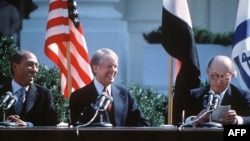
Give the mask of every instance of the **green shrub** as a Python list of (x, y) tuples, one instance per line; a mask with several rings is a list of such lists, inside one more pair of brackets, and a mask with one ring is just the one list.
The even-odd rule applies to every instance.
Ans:
[(61, 92), (61, 85), (59, 71), (57, 67), (53, 67), (49, 68), (47, 66), (43, 65), (39, 65), (39, 72), (36, 78), (35, 82), (48, 88), (52, 91), (54, 99), (55, 106), (57, 111), (57, 114), (59, 121), (64, 122), (68, 122), (69, 120), (69, 115), (68, 108), (69, 104), (68, 99), (63, 96)]
[(1, 67), (0, 68), (0, 84), (1, 84), (7, 80), (7, 79), (11, 77), (10, 66), (10, 56), (11, 56), (13, 52), (17, 51), (19, 49), (15, 43), (14, 44), (14, 39), (10, 37), (4, 37), (0, 36), (0, 66), (3, 66)]
[[(220, 44), (226, 46), (231, 45), (232, 43), (233, 36), (233, 32), (223, 33), (213, 33), (205, 29), (195, 28), (194, 26), (193, 30), (195, 38), (196, 43), (203, 44)], [(161, 25), (159, 28), (148, 33), (143, 33), (143, 36), (144, 38), (148, 43), (155, 44), (161, 43), (161, 36), (162, 30)]]
[(154, 126), (160, 126), (166, 122), (164, 121), (168, 119), (164, 118), (167, 117), (167, 98), (166, 94), (160, 94), (156, 91), (151, 88), (143, 88), (137, 85), (133, 84), (132, 83), (129, 87), (132, 93), (140, 106), (141, 109), (147, 119), (149, 119), (149, 120), (153, 127)]

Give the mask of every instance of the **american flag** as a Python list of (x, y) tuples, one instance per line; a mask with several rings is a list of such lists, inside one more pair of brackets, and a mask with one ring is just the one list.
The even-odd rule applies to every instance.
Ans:
[(72, 0), (52, 0), (50, 1), (48, 18), (46, 30), (46, 37), (44, 50), (47, 57), (53, 61), (60, 69), (61, 85), (62, 94), (66, 97), (69, 98), (71, 92), (77, 89), (86, 85), (92, 80), (93, 76), (90, 66), (90, 61), (87, 47), (84, 35), (83, 29), (79, 20), (76, 1)]

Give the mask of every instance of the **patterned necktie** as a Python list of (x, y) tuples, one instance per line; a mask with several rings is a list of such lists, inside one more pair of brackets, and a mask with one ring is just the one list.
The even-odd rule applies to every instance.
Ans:
[[(112, 108), (112, 103), (110, 103), (107, 109), (108, 112), (110, 112)], [(110, 97), (110, 92), (109, 94), (107, 87), (104, 87), (103, 92), (106, 92)]]
[(14, 109), (17, 115), (18, 114), (19, 115), (22, 111), (23, 107), (23, 103), (25, 90), (24, 88), (20, 88), (14, 95), (19, 99), (17, 101), (14, 105)]

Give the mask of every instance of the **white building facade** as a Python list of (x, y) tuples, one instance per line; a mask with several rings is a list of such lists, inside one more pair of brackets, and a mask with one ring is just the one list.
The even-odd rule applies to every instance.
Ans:
[[(142, 35), (144, 33), (148, 33), (156, 29), (161, 25), (162, 7), (162, 0), (76, 0), (78, 4), (78, 9), (85, 34), (89, 55), (91, 56), (95, 50), (106, 47), (115, 50), (120, 57), (119, 68), (119, 74), (117, 80), (118, 83), (122, 81), (128, 84), (132, 82), (143, 86), (152, 87), (160, 91), (167, 91), (168, 87), (169, 64), (168, 60), (169, 56), (160, 45), (151, 45), (146, 42)], [(188, 1), (193, 27), (197, 27), (220, 33), (232, 31), (234, 30), (238, 1), (239, 0), (186, 0)], [(32, 0), (38, 5), (38, 9), (31, 13), (29, 20), (23, 20), (23, 28), (21, 32), (21, 49), (27, 49), (32, 51), (38, 56), (40, 63), (49, 66), (55, 66), (44, 54), (44, 43), (49, 4), (49, 0)], [(200, 60), (200, 64), (205, 64), (208, 58), (204, 58), (203, 52), (202, 50), (207, 49), (198, 47)], [(215, 48), (215, 52), (211, 53), (211, 55), (222, 54), (230, 55), (230, 49), (227, 51), (217, 52)], [(201, 65), (201, 69), (203, 80), (205, 80), (204, 67), (206, 66)]]

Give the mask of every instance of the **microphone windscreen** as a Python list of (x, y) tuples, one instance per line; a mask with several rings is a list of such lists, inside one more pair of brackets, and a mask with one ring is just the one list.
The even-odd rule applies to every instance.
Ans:
[(110, 95), (106, 96), (106, 98), (110, 100), (112, 103), (113, 101), (113, 97)]
[(108, 96), (109, 94), (107, 92), (103, 91), (101, 95)]
[(203, 98), (203, 108), (206, 109), (208, 101), (208, 95), (204, 95)]
[(12, 96), (13, 100), (14, 98), (16, 102), (18, 101), (18, 97), (16, 95)]
[(219, 94), (215, 94), (213, 100), (213, 109), (216, 109), (219, 104), (220, 99), (220, 95)]
[(209, 93), (208, 95), (207, 102), (206, 111), (209, 111), (210, 110), (213, 103), (213, 96), (214, 94), (213, 93)]
[(0, 107), (2, 107), (5, 103), (6, 105), (6, 103), (12, 96), (12, 92), (8, 91), (5, 93), (6, 94), (2, 96), (0, 100)]
[(5, 95), (9, 95), (12, 96), (12, 92), (8, 91), (7, 91)]

